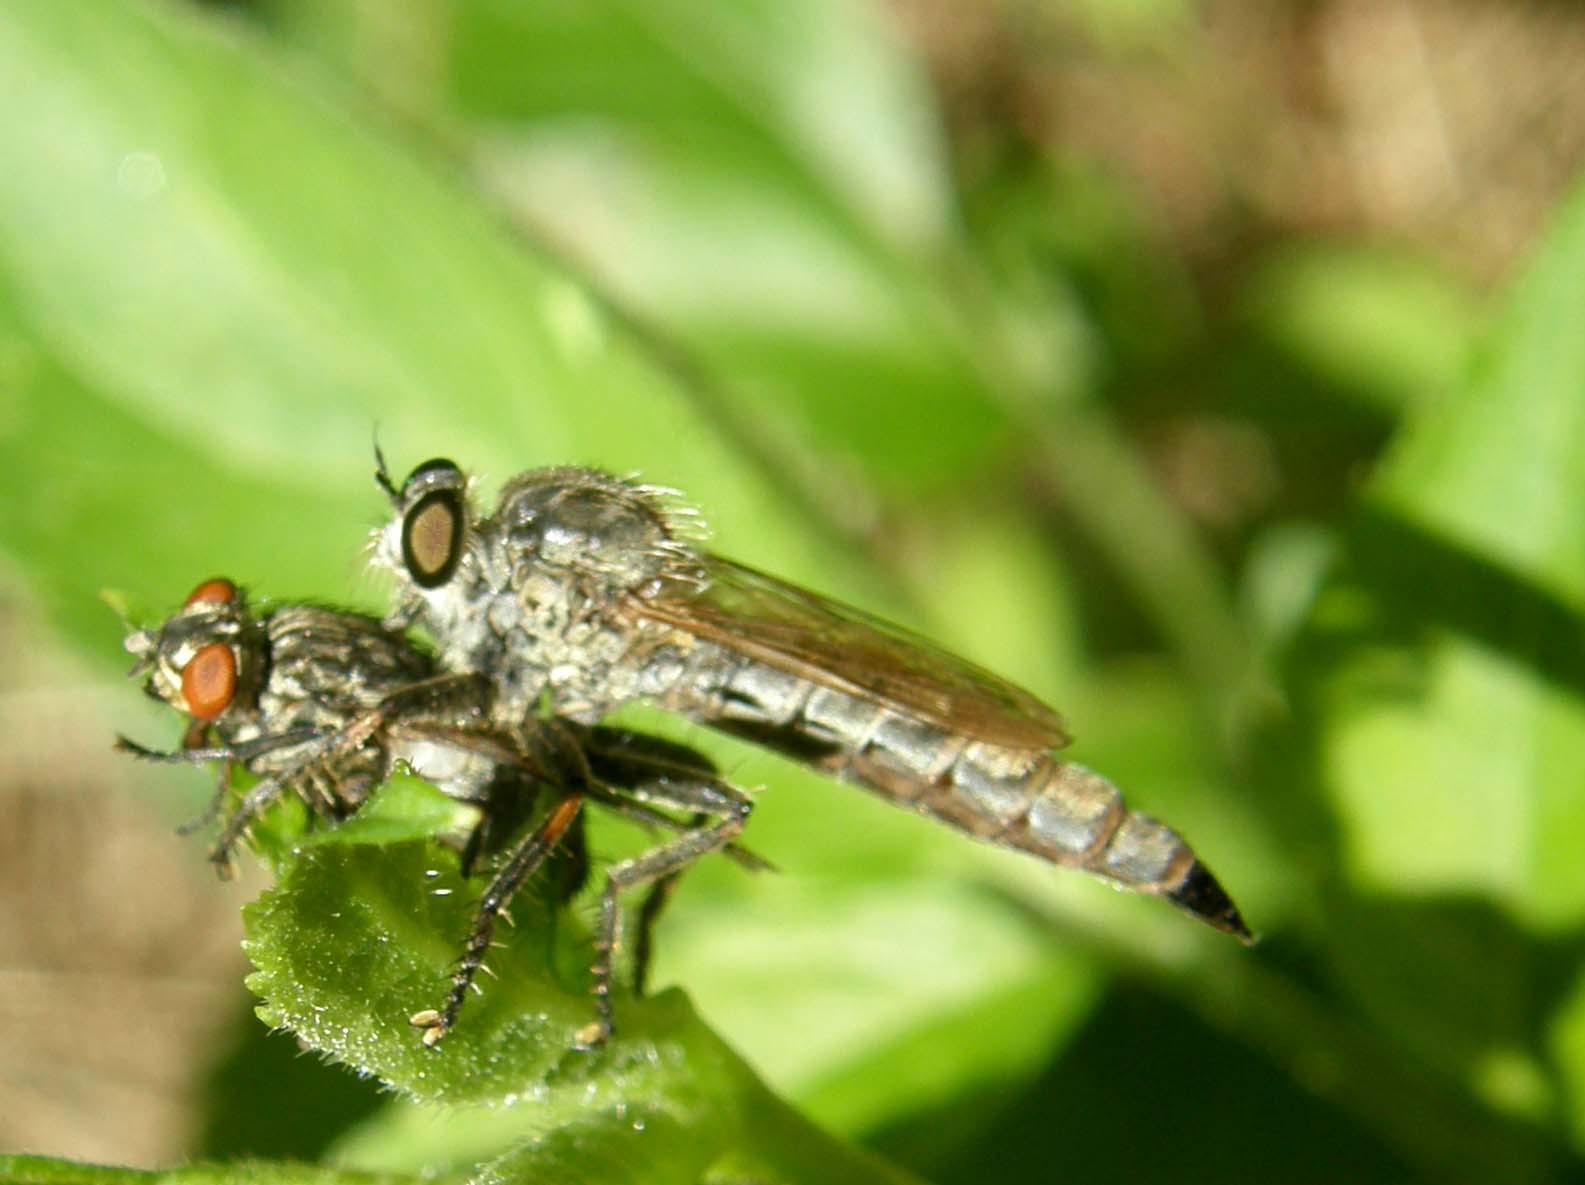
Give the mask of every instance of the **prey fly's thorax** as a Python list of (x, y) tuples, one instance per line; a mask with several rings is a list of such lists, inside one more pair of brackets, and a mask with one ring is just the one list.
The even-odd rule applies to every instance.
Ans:
[(436, 669), (428, 656), (372, 619), (314, 605), (297, 604), (280, 607), (265, 619), (270, 657), (270, 676), (262, 692), (265, 714), (280, 718), (299, 716), (303, 722), (339, 726), (358, 711), (375, 707), (392, 691), (430, 677)]
[[(157, 628), (136, 632), (126, 643), (147, 671), (147, 691), (193, 719), (184, 748), (206, 749), (206, 736), (244, 756), (236, 760), (258, 778), (288, 775), (291, 788), (323, 812), (339, 818), (356, 809), (401, 761), (429, 778), (454, 797), (474, 802), (496, 774), (496, 762), (466, 749), (407, 737), (400, 727), (416, 720), (439, 729), (467, 730), (488, 723), (488, 683), (449, 679), (432, 692), (436, 663), (425, 651), (371, 617), (310, 604), (286, 604), (259, 617), (241, 592), (227, 580), (201, 584), (182, 609)], [(379, 727), (326, 751), (325, 757), (304, 761), (315, 744), (353, 727), (369, 713), (383, 713)], [(393, 695), (409, 699), (398, 712), (388, 709)]]

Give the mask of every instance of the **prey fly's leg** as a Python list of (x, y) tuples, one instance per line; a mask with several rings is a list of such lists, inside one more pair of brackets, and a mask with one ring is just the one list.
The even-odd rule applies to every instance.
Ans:
[(231, 761), (245, 765), (262, 756), (287, 748), (323, 740), (335, 734), (311, 727), (303, 727), (227, 746), (207, 747), (187, 747), (174, 751), (150, 750), (124, 736), (118, 736), (113, 747), (140, 760), (164, 764), (206, 764), (212, 761)]
[(613, 959), (620, 943), (621, 923), (618, 897), (623, 890), (656, 883), (680, 873), (698, 859), (729, 844), (742, 830), (753, 808), (750, 798), (723, 782), (702, 779), (692, 783), (678, 781), (666, 787), (667, 805), (692, 811), (717, 820), (714, 824), (691, 830), (646, 853), (617, 864), (608, 870), (597, 930), (591, 988), (596, 1008), (596, 1020), (578, 1032), (576, 1044), (583, 1049), (595, 1048), (608, 1040), (614, 1028), (610, 997)]
[(224, 880), (232, 876), (231, 850), (256, 818), (289, 789), (299, 793), (311, 810), (331, 818), (338, 817), (333, 792), (326, 790), (322, 778), (331, 762), (357, 752), (375, 733), (388, 726), (384, 705), (364, 712), (340, 729), (299, 728), (226, 746), (211, 748), (186, 748), (173, 752), (150, 751), (123, 737), (117, 738), (116, 747), (141, 759), (165, 763), (196, 764), (218, 761), (251, 767), (255, 761), (291, 748), (300, 751), (276, 760), (284, 764), (248, 790), (226, 821), (208, 857)]
[[(297, 792), (311, 812), (310, 824), (316, 816), (336, 821), (343, 814), (338, 795), (350, 785), (346, 770), (333, 770), (329, 764), (339, 758), (355, 757), (366, 736), (348, 740), (347, 729), (324, 734), (309, 744), (284, 768), (251, 786), (226, 820), (208, 856), (223, 880), (235, 875), (231, 852), (254, 821), (287, 791)], [(384, 767), (374, 781), (383, 781), (386, 771)]]
[(577, 817), (582, 803), (581, 795), (574, 793), (562, 798), (539, 827), (521, 842), (491, 880), (476, 910), (470, 935), (441, 1009), (427, 1009), (411, 1015), (409, 1023), (422, 1030), (422, 1042), (427, 1048), (436, 1045), (454, 1025), (466, 995), (484, 962), (497, 918), (520, 886), (539, 868)]
[(200, 814), (178, 826), (176, 832), (179, 836), (186, 837), (209, 826), (219, 816), (232, 789), (232, 782), (234, 762), (229, 758), (224, 758), (219, 763), (215, 790), (208, 804)]
[(230, 773), (234, 764), (246, 766), (258, 759), (286, 749), (307, 747), (307, 753), (282, 773), (263, 780), (250, 789), (228, 819), (209, 857), (223, 879), (230, 879), (232, 872), (230, 850), (256, 816), (271, 805), (296, 774), (321, 759), (322, 751), (338, 734), (311, 728), (298, 728), (228, 746), (204, 747), (186, 744), (179, 750), (168, 752), (147, 749), (123, 736), (118, 738), (114, 747), (141, 760), (169, 764), (207, 764), (213, 760), (222, 763), (216, 793), (203, 815), (179, 828), (179, 834), (189, 834), (219, 815), (230, 789)]
[(221, 880), (231, 880), (237, 874), (231, 856), (232, 850), (254, 820), (276, 801), (287, 786), (286, 775), (267, 777), (249, 788), (238, 805), (228, 817), (209, 854), (209, 858)]
[[(361, 712), (343, 727), (333, 730), (298, 730), (233, 746), (230, 750), (189, 750), (180, 755), (160, 755), (160, 759), (196, 760), (201, 753), (246, 762), (291, 743), (301, 743), (303, 752), (294, 755), (289, 765), (251, 787), (226, 822), (209, 856), (225, 879), (231, 874), (231, 851), (251, 823), (288, 788), (298, 789), (311, 810), (335, 818), (338, 810), (333, 791), (326, 790), (322, 778), (332, 762), (356, 753), (374, 736), (390, 728), (402, 715), (451, 702), (461, 694), (469, 694), (479, 683), (474, 677), (445, 675), (413, 684), (387, 697), (377, 706)], [(375, 781), (382, 781), (386, 770)]]
[[(234, 765), (233, 759), (228, 758), (221, 761), (218, 768), (215, 791), (205, 809), (196, 817), (178, 826), (177, 835), (184, 837), (206, 827), (218, 817), (231, 790)], [(193, 750), (205, 748), (212, 728), (210, 721), (194, 719), (190, 723), (182, 742), (182, 750)]]

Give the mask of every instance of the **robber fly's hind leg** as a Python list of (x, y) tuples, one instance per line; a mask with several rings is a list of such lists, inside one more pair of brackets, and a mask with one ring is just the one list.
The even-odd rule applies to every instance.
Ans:
[(476, 909), (470, 934), (441, 1008), (420, 1011), (409, 1018), (409, 1023), (422, 1030), (422, 1043), (430, 1048), (438, 1043), (453, 1026), (490, 946), (496, 920), (517, 890), (541, 866), (576, 819), (582, 804), (582, 796), (575, 793), (562, 797), (542, 823), (521, 842), (491, 880)]
[[(720, 785), (717, 768), (707, 755), (670, 740), (611, 726), (597, 726), (586, 733), (583, 743), (591, 768), (600, 781), (619, 793), (605, 804), (645, 826), (663, 824), (678, 830), (697, 831), (713, 817), (708, 813), (694, 812), (686, 824), (650, 806), (649, 802), (673, 803), (679, 796), (673, 787), (702, 783)], [(681, 869), (654, 880), (634, 918), (632, 981), (635, 996), (644, 996), (654, 947), (653, 936), (657, 921), (669, 902), (681, 877)]]
[(621, 928), (619, 896), (624, 890), (661, 882), (677, 875), (703, 856), (727, 846), (743, 829), (752, 810), (752, 800), (728, 784), (711, 779), (667, 787), (671, 805), (693, 810), (717, 821), (685, 833), (649, 851), (609, 868), (604, 888), (595, 943), (595, 960), (591, 968), (591, 991), (595, 1002), (596, 1020), (576, 1034), (576, 1046), (589, 1050), (602, 1044), (613, 1034), (613, 1018), (610, 998), (613, 960), (620, 944)]
[(634, 956), (632, 970), (633, 993), (640, 998), (647, 994), (647, 982), (654, 949), (654, 930), (661, 914), (669, 903), (681, 878), (682, 870), (678, 868), (653, 882), (641, 905), (635, 920)]

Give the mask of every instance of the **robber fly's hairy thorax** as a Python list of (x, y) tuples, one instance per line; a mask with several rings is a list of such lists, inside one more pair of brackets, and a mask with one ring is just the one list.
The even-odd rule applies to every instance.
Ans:
[(535, 471), (516, 477), (501, 491), (496, 514), (484, 520), (469, 513), (466, 481), (450, 462), (432, 461), (414, 471), (400, 492), (390, 487), (403, 512), (375, 534), (374, 563), (395, 575), (400, 595), (392, 624), (422, 623), (436, 639), (440, 660), (448, 669), (487, 672), (495, 684), (498, 720), (513, 723), (536, 711), (593, 724), (618, 705), (655, 690), (644, 681), (659, 648), (687, 641), (659, 626), (644, 628), (612, 612), (626, 602), (701, 587), (707, 576), (684, 533), (687, 517), (667, 506), (668, 491), (635, 484), (595, 471), (567, 466)]

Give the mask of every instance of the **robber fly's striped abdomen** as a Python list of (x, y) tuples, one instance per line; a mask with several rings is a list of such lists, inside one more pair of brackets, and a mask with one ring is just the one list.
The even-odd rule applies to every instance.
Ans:
[(670, 654), (659, 663), (662, 705), (774, 749), (988, 841), (1024, 850), (1056, 864), (1083, 869), (1127, 888), (1164, 896), (1214, 927), (1247, 937), (1247, 932), (1227, 896), (1179, 834), (1150, 817), (1128, 809), (1116, 785), (1082, 765), (1057, 759), (1049, 750), (1010, 748), (975, 739), (900, 713), (883, 702), (827, 686), (696, 640), (685, 657)]

